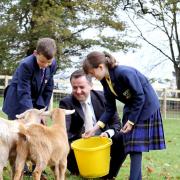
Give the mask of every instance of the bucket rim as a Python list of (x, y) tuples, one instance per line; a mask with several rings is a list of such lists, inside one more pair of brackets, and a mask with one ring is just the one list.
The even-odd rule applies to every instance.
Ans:
[(78, 139), (72, 142), (71, 145), (72, 149), (75, 150), (86, 151), (87, 152), (92, 151), (106, 149), (104, 148), (108, 147), (112, 145), (112, 139), (104, 137), (97, 136), (91, 137), (89, 138), (105, 138), (109, 140), (107, 141), (110, 141), (105, 144), (101, 146), (97, 147), (87, 148), (83, 148), (75, 147), (74, 143), (75, 145), (75, 141), (82, 140), (83, 138)]

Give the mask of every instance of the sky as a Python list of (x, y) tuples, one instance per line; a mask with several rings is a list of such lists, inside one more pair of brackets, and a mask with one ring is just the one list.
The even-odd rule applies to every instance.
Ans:
[[(173, 73), (172, 73), (174, 70), (173, 63), (163, 55), (156, 49), (143, 40), (139, 38), (138, 40), (137, 38), (137, 43), (141, 45), (141, 48), (135, 50), (135, 53), (129, 52), (126, 54), (118, 53), (114, 53), (115, 57), (117, 57), (118, 60), (120, 64), (124, 64), (132, 66), (136, 68), (150, 78), (154, 78), (159, 79), (157, 78), (168, 79), (173, 79)], [(167, 37), (164, 32), (160, 31), (159, 29), (155, 28), (145, 21), (139, 19), (139, 20), (136, 19), (132, 22), (135, 22), (138, 27), (141, 31), (144, 37), (153, 44), (164, 51), (164, 52), (170, 56), (169, 42), (167, 41)], [(124, 19), (126, 19), (126, 22), (131, 30), (132, 34), (131, 37), (137, 37), (139, 34), (139, 32), (135, 27), (128, 17), (130, 17), (125, 12), (124, 15)], [(150, 17), (149, 21), (153, 24), (156, 24), (151, 17)], [(145, 18), (148, 20), (148, 17)], [(154, 65), (160, 64), (157, 66)], [(154, 67), (155, 66), (155, 68), (151, 68)]]
[(153, 78), (157, 79), (161, 78), (162, 79), (172, 79), (173, 77), (172, 73), (174, 70), (173, 65), (171, 61), (167, 60), (161, 63), (157, 66), (153, 68), (153, 66), (164, 60), (162, 58), (156, 50), (151, 47), (147, 46), (144, 45), (141, 49), (136, 50), (134, 53), (130, 52), (126, 54), (120, 53), (112, 53), (120, 65), (126, 65), (134, 67), (140, 71), (144, 74), (149, 78)]
[[(139, 41), (137, 43), (141, 45), (141, 48), (138, 48), (133, 51), (134, 52), (130, 51), (126, 53), (120, 52), (122, 51), (116, 52), (110, 52), (116, 59), (120, 65), (126, 65), (134, 67), (144, 74), (149, 78), (147, 79), (167, 79), (175, 81), (174, 80), (173, 73), (174, 69), (173, 64), (170, 60), (166, 60), (164, 56), (154, 48), (146, 42), (140, 39), (136, 39), (139, 34), (133, 26), (133, 24), (128, 19), (125, 13), (123, 19), (125, 19), (128, 24), (130, 31), (129, 35), (130, 35), (128, 40), (135, 40)], [(169, 53), (169, 45), (166, 38), (168, 38), (160, 31), (152, 29), (153, 28), (147, 25), (149, 24), (144, 24), (144, 22), (140, 21), (139, 20), (138, 25), (138, 26), (141, 30), (142, 31), (144, 36), (154, 44), (162, 49), (167, 53)], [(89, 29), (85, 32), (87, 33), (82, 34), (82, 39), (83, 37), (85, 38), (90, 37), (93, 39), (97, 39), (97, 30), (93, 29)], [(85, 56), (90, 52), (95, 50), (96, 51), (102, 51), (105, 49), (94, 47), (89, 50)], [(109, 34), (107, 35), (114, 33), (113, 31), (108, 28), (104, 30), (104, 35)], [(160, 64), (157, 66), (155, 65)]]
[[(169, 60), (165, 59), (165, 55), (164, 57), (160, 52), (143, 40), (139, 39), (136, 37), (140, 34), (139, 33), (132, 23), (128, 18), (127, 14), (120, 15), (124, 17), (121, 19), (125, 19), (128, 27), (129, 29), (128, 40), (136, 41), (136, 43), (140, 44), (142, 48), (138, 48), (134, 50), (136, 51), (130, 51), (126, 53), (126, 54), (120, 51), (118, 52), (110, 52), (116, 59), (120, 65), (121, 64), (131, 66), (136, 68), (144, 74), (149, 78), (162, 79), (172, 79), (174, 78), (172, 73), (174, 70), (173, 63)], [(151, 28), (153, 27), (143, 21), (141, 19), (140, 21), (136, 21), (136, 22), (143, 33), (143, 34), (150, 42), (154, 44), (158, 47), (160, 48), (168, 54), (170, 53), (169, 46), (166, 35), (160, 31), (156, 29), (156, 30)], [(86, 37), (89, 33), (88, 37), (90, 36), (92, 38), (96, 38), (96, 30), (94, 30), (90, 29), (88, 33), (87, 31), (85, 35)], [(113, 31), (108, 28), (104, 30), (104, 34), (110, 34), (114, 33)], [(98, 50), (96, 46), (95, 48), (91, 50)], [(155, 65), (160, 64), (157, 66)], [(101, 52), (101, 47), (100, 50)]]

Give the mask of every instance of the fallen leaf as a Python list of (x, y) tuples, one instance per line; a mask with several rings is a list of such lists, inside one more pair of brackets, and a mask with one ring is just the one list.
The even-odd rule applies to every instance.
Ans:
[(151, 167), (147, 166), (147, 169), (148, 173), (153, 173), (155, 171), (153, 167)]

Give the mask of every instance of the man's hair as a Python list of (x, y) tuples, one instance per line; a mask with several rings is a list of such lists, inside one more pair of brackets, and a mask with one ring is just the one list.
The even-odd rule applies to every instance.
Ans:
[(50, 38), (42, 38), (38, 40), (36, 48), (37, 53), (40, 54), (44, 55), (48, 60), (53, 58), (55, 55), (57, 50), (55, 40)]
[(80, 77), (85, 76), (87, 80), (91, 85), (92, 81), (92, 77), (86, 74), (85, 73), (83, 70), (77, 70), (73, 72), (70, 77), (70, 83), (72, 79), (75, 78), (76, 79)]

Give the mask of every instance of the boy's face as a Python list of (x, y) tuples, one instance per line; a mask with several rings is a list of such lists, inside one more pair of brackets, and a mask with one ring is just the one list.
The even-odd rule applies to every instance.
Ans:
[(53, 60), (53, 57), (52, 59), (48, 59), (43, 55), (39, 53), (35, 53), (35, 54), (37, 61), (38, 64), (40, 68), (45, 68), (51, 65)]

